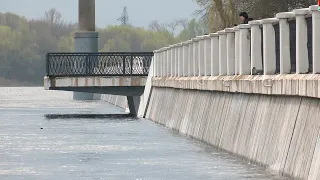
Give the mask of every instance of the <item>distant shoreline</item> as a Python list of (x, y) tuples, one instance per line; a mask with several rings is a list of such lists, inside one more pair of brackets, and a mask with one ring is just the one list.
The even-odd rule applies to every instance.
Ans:
[(38, 85), (28, 82), (23, 82), (16, 80), (11, 80), (5, 79), (0, 77), (0, 87), (39, 87), (42, 85)]

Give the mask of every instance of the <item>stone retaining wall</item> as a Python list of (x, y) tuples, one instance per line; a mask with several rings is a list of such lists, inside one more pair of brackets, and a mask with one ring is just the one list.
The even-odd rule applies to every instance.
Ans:
[(216, 147), (223, 149), (267, 167), (267, 169), (275, 171), (300, 179), (306, 179), (315, 180), (320, 179), (320, 143), (319, 139), (320, 119), (320, 100), (312, 98), (293, 96), (286, 96), (255, 94), (234, 93), (211, 91), (189, 90), (167, 88), (153, 87), (152, 93), (146, 115), (146, 118), (187, 135)]

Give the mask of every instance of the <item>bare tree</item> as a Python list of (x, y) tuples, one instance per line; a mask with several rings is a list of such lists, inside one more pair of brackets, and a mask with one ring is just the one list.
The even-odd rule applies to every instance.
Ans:
[(65, 23), (63, 22), (61, 13), (59, 12), (54, 8), (51, 9), (45, 12), (45, 14), (43, 20), (47, 23), (48, 23), (50, 27), (54, 25), (61, 25)]

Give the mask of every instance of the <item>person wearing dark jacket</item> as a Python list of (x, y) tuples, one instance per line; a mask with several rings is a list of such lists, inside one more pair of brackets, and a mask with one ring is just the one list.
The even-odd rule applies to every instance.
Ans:
[(240, 20), (243, 22), (240, 24), (248, 24), (249, 21), (254, 20), (251, 18), (249, 18), (247, 13), (246, 12), (242, 12), (239, 14)]

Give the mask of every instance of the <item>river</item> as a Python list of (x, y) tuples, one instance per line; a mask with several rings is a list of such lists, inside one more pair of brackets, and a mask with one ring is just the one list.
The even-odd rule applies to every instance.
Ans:
[[(284, 179), (265, 171), (257, 166), (249, 164), (226, 153), (221, 152), (189, 138), (178, 134), (148, 120), (132, 118), (123, 115), (123, 110), (102, 101), (72, 101), (72, 93), (66, 92), (45, 91), (41, 88), (0, 88), (0, 180), (7, 180), (139, 180), (231, 180), (236, 179), (267, 180)], [(116, 114), (100, 118), (79, 117), (73, 118), (62, 116), (48, 119), (47, 115), (65, 115), (68, 114)]]

